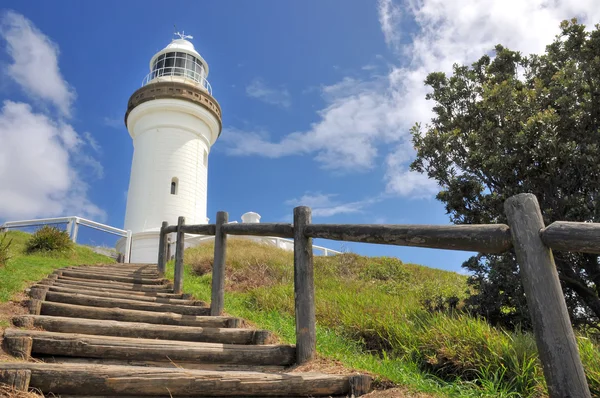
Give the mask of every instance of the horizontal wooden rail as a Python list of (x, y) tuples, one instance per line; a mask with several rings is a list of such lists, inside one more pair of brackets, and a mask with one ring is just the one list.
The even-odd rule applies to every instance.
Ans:
[(541, 238), (545, 245), (557, 251), (566, 251), (587, 253), (600, 254), (600, 223), (571, 222), (557, 221), (544, 228), (540, 232)]
[(170, 225), (172, 226), (168, 226), (161, 232), (164, 234), (174, 233), (177, 232), (177, 225)]
[(182, 226), (182, 229), (184, 233), (192, 234), (205, 235), (215, 235), (215, 232), (216, 228), (214, 224), (201, 224), (199, 225), (188, 225)]
[(383, 225), (361, 224), (308, 224), (305, 228), (306, 237), (380, 244), (387, 244), (403, 246), (469, 251), (484, 253), (500, 253), (510, 249), (512, 245), (509, 226), (502, 224), (465, 225)]
[(227, 234), (234, 235), (244, 235), (261, 236), (272, 237), (293, 238), (294, 236), (293, 226), (291, 224), (281, 223), (249, 223), (235, 224), (226, 224), (222, 226), (222, 231)]

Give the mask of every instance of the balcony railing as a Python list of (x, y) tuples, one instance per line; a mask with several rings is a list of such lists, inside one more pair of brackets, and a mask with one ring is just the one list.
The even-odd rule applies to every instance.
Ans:
[(212, 88), (209, 82), (201, 74), (189, 69), (181, 67), (164, 67), (156, 69), (151, 72), (143, 79), (142, 86), (156, 82), (173, 81), (191, 84), (207, 91), (212, 96)]

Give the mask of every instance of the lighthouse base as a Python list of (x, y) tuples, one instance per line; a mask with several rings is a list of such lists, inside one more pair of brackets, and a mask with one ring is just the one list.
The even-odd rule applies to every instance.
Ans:
[[(158, 261), (158, 250), (160, 231), (156, 230), (157, 231), (148, 231), (139, 233), (135, 233), (132, 235), (131, 246), (131, 254), (130, 263), (143, 263), (156, 264)], [(121, 239), (116, 243), (116, 248), (119, 253), (125, 253), (125, 239)]]

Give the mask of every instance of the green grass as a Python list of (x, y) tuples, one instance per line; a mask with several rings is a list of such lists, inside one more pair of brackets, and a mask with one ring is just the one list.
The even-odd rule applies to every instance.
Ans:
[(72, 252), (65, 254), (56, 255), (48, 254), (25, 254), (26, 243), (31, 236), (30, 234), (18, 231), (12, 231), (7, 233), (8, 239), (12, 239), (12, 243), (9, 249), (10, 258), (5, 266), (0, 268), (0, 303), (7, 302), (16, 294), (23, 291), (31, 282), (40, 280), (57, 268), (76, 265), (112, 263), (115, 262), (113, 259), (96, 253), (86, 247), (76, 245)]
[[(371, 258), (349, 254), (332, 257), (315, 257), (315, 273), (317, 332), (317, 350), (323, 356), (341, 361), (345, 366), (370, 372), (416, 391), (442, 396), (537, 397), (547, 394), (533, 338), (530, 334), (500, 330), (461, 311), (461, 301), (466, 295), (466, 277), (457, 274), (412, 264), (404, 264), (398, 259), (383, 257)], [(250, 320), (258, 327), (274, 331), (284, 342), (294, 343), (293, 257), (292, 253), (242, 240), (231, 239), (228, 243), (225, 309), (229, 314)], [(203, 245), (186, 251), (184, 289), (204, 301), (210, 300), (210, 273), (213, 251), (213, 245)], [(579, 345), (593, 395), (600, 391), (600, 353), (597, 342), (590, 338), (578, 337)], [(448, 304), (454, 297), (459, 299), (458, 309), (451, 309)], [(432, 311), (436, 306), (442, 311)]]

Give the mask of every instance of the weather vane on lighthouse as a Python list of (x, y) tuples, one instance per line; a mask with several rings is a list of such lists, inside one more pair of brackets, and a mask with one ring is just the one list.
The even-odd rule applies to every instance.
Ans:
[(185, 40), (188, 39), (193, 39), (193, 36), (190, 35), (186, 35), (183, 30), (182, 32), (175, 32), (175, 35), (181, 37), (179, 38)]

